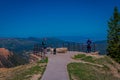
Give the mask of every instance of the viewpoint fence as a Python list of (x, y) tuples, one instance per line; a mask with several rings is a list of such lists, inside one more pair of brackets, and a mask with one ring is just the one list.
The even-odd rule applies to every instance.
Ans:
[[(53, 48), (59, 48), (64, 47), (68, 48), (69, 51), (77, 51), (86, 52), (87, 50), (87, 44), (80, 43), (72, 42), (66, 42), (62, 43), (53, 43), (55, 44), (51, 43), (47, 43), (46, 46), (46, 47)], [(34, 53), (42, 52), (42, 47), (43, 49), (42, 44), (35, 44), (34, 47), (33, 52), (34, 50)], [(97, 44), (93, 43), (91, 45), (91, 51), (94, 52), (96, 51), (96, 45)]]

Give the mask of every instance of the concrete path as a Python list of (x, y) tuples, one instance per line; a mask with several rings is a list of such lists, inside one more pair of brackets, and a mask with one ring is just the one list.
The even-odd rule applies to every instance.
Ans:
[(71, 57), (79, 52), (66, 52), (68, 53), (63, 54), (65, 53), (59, 53), (55, 55), (49, 54), (48, 55), (49, 60), (46, 70), (43, 75), (42, 79), (40, 80), (69, 80), (69, 76), (67, 70), (67, 64), (71, 62), (72, 61)]

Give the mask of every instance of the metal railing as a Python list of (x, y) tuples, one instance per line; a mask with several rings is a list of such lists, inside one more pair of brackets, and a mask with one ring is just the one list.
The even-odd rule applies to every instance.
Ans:
[[(75, 51), (86, 52), (87, 50), (87, 44), (80, 43), (70, 42), (66, 42), (64, 43), (59, 43), (49, 44), (51, 43), (47, 44), (46, 43), (46, 47), (57, 48), (65, 47), (68, 48), (68, 51)], [(33, 53), (42, 52), (43, 50), (43, 48), (41, 44), (35, 44), (34, 47), (33, 51), (35, 52)], [(94, 52), (96, 51), (96, 44), (92, 43), (91, 46), (91, 51)]]

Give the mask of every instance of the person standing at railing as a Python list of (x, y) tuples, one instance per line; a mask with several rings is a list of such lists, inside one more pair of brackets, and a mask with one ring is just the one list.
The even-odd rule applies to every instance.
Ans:
[(90, 53), (91, 51), (91, 46), (92, 42), (89, 38), (87, 41), (87, 53)]
[(45, 42), (46, 41), (42, 41), (42, 50), (43, 48), (42, 53), (42, 59), (45, 59), (46, 57), (47, 52), (47, 48)]

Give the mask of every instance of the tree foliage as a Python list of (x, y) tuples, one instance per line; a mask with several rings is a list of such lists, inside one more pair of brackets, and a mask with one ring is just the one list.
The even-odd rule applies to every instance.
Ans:
[(116, 60), (116, 61), (120, 63), (120, 14), (117, 7), (115, 7), (114, 10), (113, 16), (111, 17), (108, 23), (108, 37), (107, 35), (108, 41), (107, 39), (108, 44), (107, 51), (109, 56)]
[(120, 14), (117, 7), (115, 7), (114, 10), (113, 16), (111, 17), (108, 23), (108, 41), (107, 39), (108, 44), (107, 51), (109, 56), (113, 58), (115, 60), (120, 63)]

